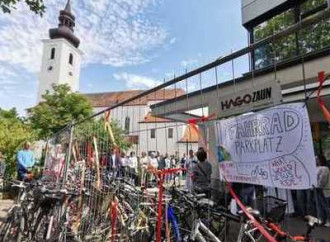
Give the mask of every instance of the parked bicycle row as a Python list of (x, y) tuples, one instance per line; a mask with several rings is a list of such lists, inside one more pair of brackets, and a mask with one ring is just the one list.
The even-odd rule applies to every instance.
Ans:
[[(134, 181), (128, 176), (119, 176), (114, 173), (104, 172), (100, 174), (88, 172), (83, 167), (78, 174), (77, 170), (69, 170), (68, 180), (64, 183), (55, 183), (44, 178), (38, 181), (28, 182), (17, 181), (13, 183), (12, 187), (19, 190), (18, 198), (13, 207), (9, 211), (7, 220), (0, 228), (0, 241), (98, 241), (157, 241), (157, 228), (161, 213), (161, 226), (159, 230), (162, 241), (261, 241), (263, 236), (252, 221), (241, 210), (237, 215), (233, 215), (228, 208), (209, 199), (207, 194), (203, 193), (197, 194), (191, 193), (175, 182), (170, 186), (166, 185), (160, 200), (159, 181), (149, 183), (147, 188), (135, 186)], [(308, 241), (311, 230), (316, 223), (311, 222), (304, 237), (292, 237), (281, 230), (279, 223), (283, 219), (286, 203), (273, 197), (267, 197), (268, 204), (266, 217), (262, 217), (258, 211), (249, 209), (249, 213), (253, 215), (272, 236), (278, 241), (289, 238), (294, 241)], [(233, 223), (240, 224), (240, 231), (234, 231), (236, 238), (230, 238)], [(159, 200), (161, 205), (161, 210), (159, 210)]]

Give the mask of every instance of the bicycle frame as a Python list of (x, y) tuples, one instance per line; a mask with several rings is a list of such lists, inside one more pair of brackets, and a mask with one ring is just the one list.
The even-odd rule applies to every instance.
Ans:
[(197, 239), (198, 241), (203, 242), (208, 242), (204, 237), (201, 231), (207, 235), (212, 241), (217, 242), (221, 242), (221, 240), (217, 238), (217, 237), (212, 231), (208, 229), (200, 219), (196, 219), (194, 222), (193, 227), (190, 238), (193, 240)]

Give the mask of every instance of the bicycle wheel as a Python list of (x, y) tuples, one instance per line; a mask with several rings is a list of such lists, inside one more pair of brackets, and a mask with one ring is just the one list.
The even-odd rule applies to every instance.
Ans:
[(32, 232), (32, 235), (33, 241), (44, 241), (46, 237), (47, 233), (48, 223), (48, 215), (41, 211), (38, 215), (36, 219), (33, 224), (34, 224), (34, 228)]
[(22, 240), (22, 235), (24, 228), (24, 219), (23, 217), (19, 218), (18, 214), (15, 214), (7, 221), (3, 231), (3, 237), (2, 241), (15, 242), (21, 242)]

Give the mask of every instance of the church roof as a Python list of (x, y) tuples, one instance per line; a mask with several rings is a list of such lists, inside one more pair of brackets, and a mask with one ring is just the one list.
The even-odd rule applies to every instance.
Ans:
[[(93, 107), (109, 107), (140, 94), (146, 90), (127, 90), (129, 91), (112, 92), (98, 93), (94, 93), (84, 94), (90, 101)], [(177, 97), (181, 96), (185, 94), (184, 90), (180, 89), (167, 89), (163, 90), (159, 90), (155, 92), (151, 93), (124, 105), (126, 106), (143, 105), (148, 105), (149, 102), (156, 101), (161, 101), (173, 99)]]
[(138, 123), (158, 123), (173, 122), (172, 120), (164, 118), (156, 117), (157, 116), (152, 116), (150, 112), (148, 112), (144, 119), (145, 120), (143, 120)]
[(77, 48), (79, 47), (80, 41), (74, 34), (75, 18), (71, 11), (71, 5), (70, 0), (68, 0), (66, 4), (65, 9), (60, 11), (60, 14), (58, 19), (59, 23), (57, 28), (53, 28), (49, 30), (49, 37), (52, 39), (58, 39), (63, 38), (67, 40)]

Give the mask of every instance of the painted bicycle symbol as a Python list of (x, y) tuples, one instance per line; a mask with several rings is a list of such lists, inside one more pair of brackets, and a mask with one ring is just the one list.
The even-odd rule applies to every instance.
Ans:
[(268, 179), (268, 172), (262, 168), (258, 166), (256, 166), (256, 168), (251, 172), (251, 176), (254, 177), (261, 177), (265, 180)]

